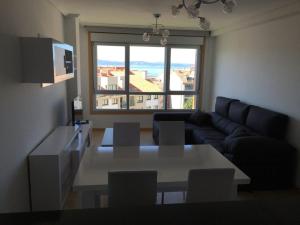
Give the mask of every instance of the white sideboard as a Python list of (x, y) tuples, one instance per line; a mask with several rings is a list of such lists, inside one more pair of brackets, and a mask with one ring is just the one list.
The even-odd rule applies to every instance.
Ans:
[(91, 139), (91, 128), (90, 124), (84, 124), (79, 127), (75, 126), (62, 126), (58, 127), (33, 151), (29, 156), (30, 183), (31, 191), (31, 199), (32, 211), (37, 211), (62, 210), (69, 191), (71, 189), (73, 180), (76, 173), (85, 150), (90, 145)]

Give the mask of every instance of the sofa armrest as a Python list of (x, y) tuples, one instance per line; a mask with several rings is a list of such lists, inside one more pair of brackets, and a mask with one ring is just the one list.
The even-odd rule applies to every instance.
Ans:
[(243, 164), (244, 165), (249, 164), (253, 165), (254, 164), (275, 164), (280, 163), (284, 166), (293, 166), (296, 152), (294, 148), (286, 142), (271, 138), (260, 136), (246, 136), (248, 137), (243, 137), (232, 139), (227, 145), (227, 152), (233, 155), (232, 161), (237, 165)]
[(158, 112), (153, 114), (153, 120), (156, 121), (187, 121), (190, 117), (192, 113), (190, 112)]

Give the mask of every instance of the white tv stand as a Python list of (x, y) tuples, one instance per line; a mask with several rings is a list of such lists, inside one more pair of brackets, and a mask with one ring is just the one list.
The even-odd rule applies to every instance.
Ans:
[(91, 128), (90, 124), (84, 124), (79, 127), (69, 126), (62, 126), (58, 127), (33, 151), (29, 156), (30, 181), (31, 193), (31, 199), (32, 211), (38, 211), (59, 210), (63, 209), (64, 204), (67, 197), (68, 193), (72, 186), (73, 180), (79, 166), (82, 157), (86, 149), (90, 145), (91, 139)]

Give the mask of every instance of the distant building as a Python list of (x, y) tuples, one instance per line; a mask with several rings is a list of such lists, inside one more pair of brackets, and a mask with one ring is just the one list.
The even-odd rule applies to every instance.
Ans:
[[(170, 76), (171, 81), (170, 84), (170, 90), (175, 91), (191, 91), (195, 89), (194, 84), (195, 86), (195, 73), (193, 69), (191, 68), (192, 69), (178, 70), (172, 70)], [(180, 109), (185, 105), (186, 101), (187, 101), (191, 100), (189, 96), (181, 95), (170, 95), (172, 96), (168, 96), (168, 108), (176, 109)], [(194, 105), (194, 101), (193, 98), (191, 104)]]
[[(163, 95), (143, 95), (142, 92), (163, 92), (163, 77), (160, 76), (156, 77), (147, 77), (147, 71), (135, 70), (131, 70), (129, 73), (129, 91), (135, 93), (129, 96), (129, 105), (130, 109), (160, 109), (164, 108)], [(125, 67), (97, 67), (97, 90), (125, 90)], [(169, 86), (171, 90), (181, 91), (192, 90), (194, 89), (194, 72), (190, 70), (177, 70), (171, 72), (172, 81)], [(126, 103), (127, 99), (126, 95), (116, 95), (107, 94), (103, 95), (97, 95), (96, 100), (96, 109), (126, 109)], [(184, 95), (174, 95), (169, 97), (169, 108), (181, 108), (186, 100)], [(137, 94), (141, 91), (141, 95)]]

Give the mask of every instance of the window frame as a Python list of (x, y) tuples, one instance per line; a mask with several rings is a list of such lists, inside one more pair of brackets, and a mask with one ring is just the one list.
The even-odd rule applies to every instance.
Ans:
[[(165, 50), (165, 57), (164, 64), (165, 62), (164, 81), (164, 88), (163, 92), (131, 92), (129, 88), (130, 76), (129, 78), (130, 66), (130, 46), (158, 47), (162, 47), (161, 45), (142, 43), (144, 44), (136, 43), (138, 44), (130, 43), (108, 42), (101, 42), (97, 41), (95, 42), (91, 42), (92, 56), (92, 78), (93, 85), (92, 83), (93, 90), (91, 90), (92, 106), (93, 112), (99, 113), (114, 112), (126, 112), (130, 113), (133, 112), (141, 113), (145, 112), (168, 111), (181, 111), (185, 112), (198, 110), (200, 106), (201, 92), (201, 73), (203, 65), (201, 62), (203, 53), (201, 45), (179, 45), (171, 44), (164, 46)], [(97, 45), (114, 46), (125, 46), (125, 90), (97, 90)], [(196, 49), (197, 53), (196, 55), (195, 70), (195, 90), (187, 91), (174, 91), (170, 90), (169, 84), (170, 80), (171, 58), (171, 48)], [(155, 95), (159, 96), (163, 96), (163, 109), (130, 109), (130, 105), (129, 98), (133, 95)], [(126, 95), (126, 109), (96, 109), (96, 95)], [(188, 95), (195, 96), (195, 109), (168, 109), (167, 97), (172, 95), (182, 95), (180, 96)]]

